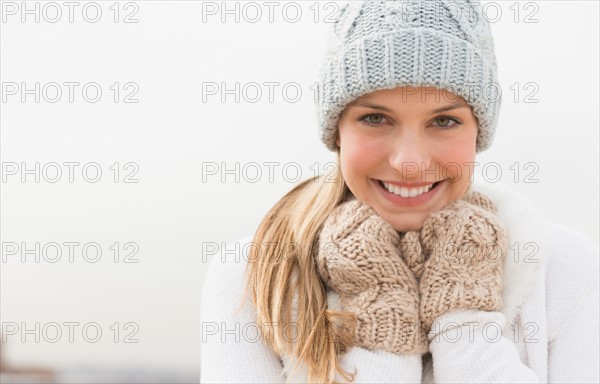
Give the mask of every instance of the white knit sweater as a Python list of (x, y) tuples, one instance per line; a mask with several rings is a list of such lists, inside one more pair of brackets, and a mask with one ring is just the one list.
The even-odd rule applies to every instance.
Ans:
[[(384, 351), (370, 351), (357, 346), (341, 357), (343, 367), (351, 372), (356, 370), (355, 383), (486, 383), (490, 382), (553, 383), (564, 382), (599, 383), (599, 294), (598, 249), (592, 242), (578, 232), (547, 221), (532, 202), (517, 192), (497, 184), (486, 184), (476, 181), (473, 187), (492, 198), (499, 210), (498, 216), (506, 224), (510, 237), (511, 251), (504, 265), (503, 310), (498, 312), (458, 311), (439, 316), (429, 335), (431, 353), (424, 355), (397, 355)], [(296, 361), (287, 356), (277, 356), (264, 344), (256, 324), (256, 312), (248, 299), (237, 313), (245, 286), (244, 271), (247, 265), (244, 255), (227, 252), (211, 260), (204, 284), (201, 307), (201, 382), (264, 383), (307, 382), (306, 371), (303, 366), (291, 376), (289, 371)], [(336, 309), (338, 296), (332, 290), (328, 294), (328, 305)], [(253, 239), (247, 236), (239, 242), (240, 250)]]

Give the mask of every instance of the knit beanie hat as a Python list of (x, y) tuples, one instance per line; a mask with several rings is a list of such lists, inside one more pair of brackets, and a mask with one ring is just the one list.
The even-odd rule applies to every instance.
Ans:
[(502, 95), (497, 80), (497, 68), (493, 41), (488, 21), (483, 17), (478, 2), (459, 0), (392, 0), (384, 1), (368, 0), (364, 1), (351, 1), (341, 6), (339, 16), (329, 34), (326, 56), (319, 75), (319, 100), (317, 107), (321, 139), (330, 150), (337, 151), (336, 138), (338, 120), (346, 105), (360, 96), (382, 89), (391, 89), (402, 86), (429, 86), (447, 90), (463, 98), (471, 106), (479, 127), (476, 144), (476, 152), (487, 149), (493, 140)]

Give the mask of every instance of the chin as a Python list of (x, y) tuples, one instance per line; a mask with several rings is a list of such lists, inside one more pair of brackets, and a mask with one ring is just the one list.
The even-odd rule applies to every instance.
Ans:
[(395, 230), (399, 232), (418, 231), (422, 229), (424, 219), (423, 221), (421, 218), (416, 218), (412, 219), (408, 219), (397, 221), (399, 220), (390, 221)]
[(399, 226), (401, 227), (394, 226), (395, 230), (398, 232), (407, 233), (405, 232), (414, 231), (420, 231), (422, 227), (423, 226)]

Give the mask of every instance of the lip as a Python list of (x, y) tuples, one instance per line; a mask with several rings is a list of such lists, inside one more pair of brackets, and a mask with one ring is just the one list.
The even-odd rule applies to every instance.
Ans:
[[(411, 183), (402, 183), (384, 180), (380, 180), (382, 181), (388, 184), (391, 184), (399, 187), (412, 188), (416, 188), (433, 184), (434, 182)], [(380, 181), (379, 180), (375, 180), (378, 181)]]
[[(379, 180), (375, 179), (370, 179), (370, 181), (374, 186), (381, 194), (383, 198), (398, 206), (411, 207), (419, 206), (427, 203), (433, 199), (440, 189), (444, 187), (446, 180), (439, 181), (435, 188), (432, 189), (427, 192), (415, 197), (404, 197), (398, 196), (390, 192), (386, 189), (380, 184)], [(432, 183), (422, 184), (423, 185), (428, 185)]]

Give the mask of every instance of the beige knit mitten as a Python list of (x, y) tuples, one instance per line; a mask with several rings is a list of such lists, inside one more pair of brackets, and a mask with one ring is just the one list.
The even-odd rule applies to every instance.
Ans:
[(391, 225), (383, 219), (369, 206), (355, 199), (340, 204), (328, 217), (320, 232), (318, 253), (316, 257), (318, 270), (322, 278), (329, 287), (340, 295), (342, 310), (352, 312), (356, 317), (355, 345), (372, 350), (380, 349), (399, 354), (422, 354), (428, 350), (427, 338), (420, 325), (418, 288), (416, 279), (401, 258), (399, 244), (399, 235)]
[(420, 237), (420, 231), (409, 231), (404, 233), (400, 233), (400, 245), (399, 245), (401, 256), (403, 260), (412, 272), (418, 282), (422, 275), (426, 259), (426, 255), (422, 248)]
[(502, 269), (508, 250), (508, 234), (503, 224), (495, 214), (496, 209), (492, 201), (486, 196), (478, 192), (471, 192), (468, 196), (449, 204), (440, 210), (433, 213), (426, 219), (420, 232), (420, 239), (426, 259), (419, 283), (419, 289), (421, 297), (420, 308), (420, 316), (424, 331), (428, 333), (437, 317), (448, 312), (463, 309), (474, 309), (488, 311), (494, 311), (502, 309)]

